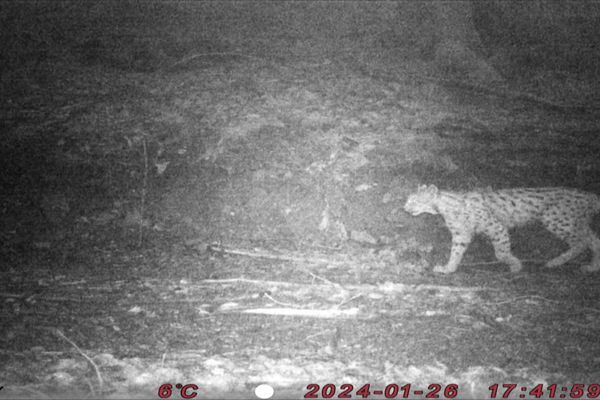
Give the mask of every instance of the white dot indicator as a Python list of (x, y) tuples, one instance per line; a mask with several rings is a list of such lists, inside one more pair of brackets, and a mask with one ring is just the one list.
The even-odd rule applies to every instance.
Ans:
[(261, 384), (255, 388), (255, 394), (258, 398), (263, 399), (268, 399), (272, 397), (274, 393), (274, 390), (270, 385), (266, 384)]

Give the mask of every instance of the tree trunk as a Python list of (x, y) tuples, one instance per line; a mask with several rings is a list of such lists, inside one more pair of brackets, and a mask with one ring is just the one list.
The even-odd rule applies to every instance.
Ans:
[(497, 71), (484, 59), (480, 37), (474, 25), (472, 15), (472, 1), (442, 1), (433, 3), (434, 8), (435, 22), (434, 31), (436, 36), (434, 57), (437, 64), (446, 74), (458, 76), (463, 79), (482, 83), (503, 80)]

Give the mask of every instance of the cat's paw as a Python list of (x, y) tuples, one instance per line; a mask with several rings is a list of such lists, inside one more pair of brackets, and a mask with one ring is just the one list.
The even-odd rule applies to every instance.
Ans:
[(549, 269), (555, 268), (561, 266), (564, 262), (554, 259), (552, 259), (544, 264), (545, 269), (546, 268), (551, 268)]
[(517, 263), (519, 264), (514, 264), (510, 265), (510, 269), (511, 273), (516, 273), (521, 272), (523, 268), (521, 263)]
[(434, 265), (433, 272), (436, 273), (447, 274), (452, 273), (456, 270), (454, 269), (448, 268), (447, 266), (437, 265), (435, 267)]
[(600, 270), (600, 265), (588, 264), (589, 265), (585, 265), (581, 266), (580, 270), (583, 272), (587, 273), (591, 273), (596, 272)]

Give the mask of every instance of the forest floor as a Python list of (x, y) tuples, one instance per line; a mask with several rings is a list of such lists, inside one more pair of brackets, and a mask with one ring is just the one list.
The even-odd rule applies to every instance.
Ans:
[(394, 386), (411, 385), (411, 397), (421, 398), (430, 393), (449, 398), (490, 398), (490, 385), (517, 384), (509, 398), (537, 395), (536, 385), (557, 384), (559, 393), (568, 394), (574, 383), (584, 384), (590, 398), (599, 392), (600, 360), (600, 274), (584, 274), (577, 269), (589, 253), (561, 268), (546, 271), (540, 266), (565, 246), (536, 224), (511, 231), (515, 255), (526, 261), (524, 271), (515, 275), (494, 261), (492, 246), (482, 237), (472, 243), (458, 272), (447, 277), (431, 273), (431, 266), (448, 260), (450, 236), (439, 216), (412, 217), (401, 210), (407, 195), (424, 183), (454, 190), (482, 187), (569, 186), (600, 193), (598, 111), (520, 95), (531, 87), (520, 81), (485, 89), (441, 78), (424, 63), (406, 61), (407, 54), (391, 48), (355, 51), (342, 47), (310, 55), (319, 43), (297, 42), (290, 48), (284, 37), (277, 53), (238, 49), (210, 43), (149, 70), (142, 70), (154, 60), (146, 52), (124, 60), (99, 44), (92, 55), (90, 42), (77, 64), (44, 60), (39, 78), (19, 81), (2, 100), (0, 120), (5, 134), (0, 156), (1, 259), (0, 398), (156, 397), (164, 384), (196, 384), (200, 398), (244, 398), (263, 382), (275, 386), (277, 398), (299, 398), (312, 391), (324, 398), (333, 387), (357, 397), (366, 383), (374, 399), (393, 394)]

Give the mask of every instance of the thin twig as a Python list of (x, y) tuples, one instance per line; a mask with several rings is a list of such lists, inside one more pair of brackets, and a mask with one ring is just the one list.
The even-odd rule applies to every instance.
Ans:
[(71, 340), (62, 333), (59, 329), (55, 329), (56, 334), (60, 337), (62, 338), (74, 347), (93, 367), (95, 371), (99, 384), (100, 389), (101, 391), (104, 385), (104, 383), (101, 374), (98, 367), (94, 361), (86, 354)]
[(361, 297), (364, 295), (361, 293), (359, 293), (350, 298), (339, 303), (337, 307), (340, 307), (351, 302), (356, 299)]
[(514, 303), (523, 300), (530, 300), (537, 299), (548, 302), (554, 303), (558, 303), (558, 301), (541, 296), (537, 295), (530, 295), (526, 296), (521, 296), (514, 298), (502, 301), (496, 302), (487, 302), (483, 304), (488, 305), (499, 305), (509, 303)]
[(275, 299), (271, 296), (269, 294), (265, 293), (264, 296), (276, 304), (287, 307), (291, 307), (295, 306), (293, 304), (281, 302)]
[(283, 308), (265, 308), (247, 309), (239, 311), (237, 310), (232, 312), (238, 313), (249, 314), (272, 315), (306, 317), (317, 318), (348, 318), (357, 317), (361, 314), (359, 308), (358, 307), (346, 310), (332, 309), (305, 309)]
[(328, 335), (335, 331), (336, 330), (330, 329), (329, 329), (319, 332), (306, 336), (304, 340), (311, 340), (319, 336)]
[(593, 328), (597, 328), (597, 325), (591, 324), (583, 324), (573, 321), (567, 321), (567, 323), (576, 327), (581, 328), (588, 329)]
[(144, 215), (145, 211), (145, 202), (147, 191), (148, 167), (148, 159), (146, 139), (145, 136), (142, 142), (143, 146), (144, 166), (143, 182), (142, 187), (142, 192), (140, 210), (139, 233), (138, 242), (138, 246), (142, 246), (143, 236)]
[(211, 284), (226, 284), (245, 283), (261, 285), (275, 285), (279, 286), (290, 287), (305, 286), (305, 284), (290, 282), (278, 281), (256, 280), (244, 278), (227, 278), (223, 279), (205, 279), (200, 282)]
[[(495, 260), (496, 261), (478, 262), (464, 263), (460, 263), (460, 266), (475, 266), (496, 265), (504, 265), (505, 263), (501, 261)], [(544, 260), (534, 259), (522, 259), (521, 262), (528, 263), (542, 263), (546, 262)]]
[(209, 52), (207, 53), (198, 53), (185, 57), (178, 61), (172, 64), (168, 68), (170, 69), (198, 58), (206, 56), (236, 56), (248, 58), (252, 59), (263, 60), (262, 58), (255, 56), (249, 55), (233, 52)]
[(303, 270), (314, 278), (322, 281), (336, 287), (340, 289), (344, 289), (345, 288), (341, 285), (337, 283), (331, 281), (325, 278), (319, 276), (310, 271), (306, 270)]
[(600, 309), (589, 307), (582, 307), (583, 310), (596, 312), (600, 313)]

